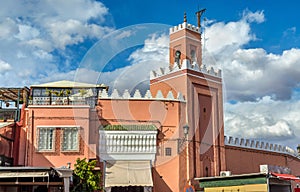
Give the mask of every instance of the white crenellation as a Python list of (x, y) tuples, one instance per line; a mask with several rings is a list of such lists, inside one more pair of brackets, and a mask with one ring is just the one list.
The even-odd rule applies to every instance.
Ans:
[(193, 61), (191, 68), (195, 70), (196, 71), (200, 71), (200, 69), (198, 63), (194, 62)]
[(181, 70), (188, 69), (212, 76), (214, 76), (220, 78), (222, 77), (222, 73), (221, 69), (215, 70), (214, 67), (208, 67), (205, 65), (201, 65), (201, 67), (199, 67), (199, 64), (195, 62), (191, 63), (190, 60), (186, 59), (183, 59), (181, 62), (181, 66), (177, 65), (179, 64), (175, 62), (172, 68), (170, 64), (170, 66), (165, 68), (160, 68), (156, 71), (150, 71), (150, 80), (163, 76), (169, 74), (176, 72)]
[(175, 99), (174, 98), (172, 91), (169, 91), (166, 98), (171, 100)]
[(185, 58), (182, 62), (181, 69), (187, 69), (191, 67), (190, 61), (186, 59)]
[(157, 75), (155, 71), (151, 70), (150, 73), (150, 79), (153, 79), (157, 77)]
[(177, 97), (178, 100), (181, 101), (185, 101), (183, 96), (182, 93), (178, 92)]
[(132, 97), (130, 93), (127, 89), (122, 93), (124, 94), (120, 95), (118, 90), (114, 89), (112, 93), (109, 95), (106, 90), (103, 90), (99, 92), (99, 99), (118, 99), (123, 100), (121, 99), (128, 100), (150, 100), (175, 101), (185, 102), (185, 100), (182, 94), (183, 93), (178, 92), (177, 97), (175, 98), (172, 91), (169, 91), (165, 98), (161, 90), (158, 90), (154, 98), (149, 90), (147, 90), (144, 96), (142, 96), (139, 90), (135, 90), (135, 91)]
[(99, 97), (104, 98), (108, 98), (109, 97), (108, 94), (107, 90), (105, 89), (101, 91), (99, 91)]
[(286, 154), (293, 155), (291, 156), (299, 157), (297, 152), (289, 147), (270, 143), (261, 141), (257, 141), (241, 138), (234, 138), (230, 136), (224, 136), (224, 143), (225, 145), (251, 149), (258, 150), (273, 152), (281, 153)]
[(118, 89), (114, 89), (111, 95), (111, 97), (116, 98), (116, 99), (120, 98), (119, 94), (117, 90)]
[(159, 75), (164, 75), (165, 73), (165, 69), (161, 67), (159, 70)]
[(139, 90), (136, 90), (133, 96), (135, 98), (140, 98), (138, 99), (142, 98), (141, 94)]
[(126, 99), (129, 99), (131, 96), (128, 90), (129, 89), (125, 89), (125, 90), (122, 97)]
[(151, 94), (150, 90), (147, 90), (144, 97), (146, 99), (151, 99), (152, 98), (152, 94)]
[(180, 24), (177, 26), (171, 27), (169, 30), (170, 34), (171, 34), (184, 29), (188, 29), (197, 33), (201, 33), (200, 28), (196, 26), (189, 24), (185, 22), (181, 24)]
[(156, 96), (156, 98), (161, 99), (165, 98), (164, 97), (161, 90), (158, 90)]

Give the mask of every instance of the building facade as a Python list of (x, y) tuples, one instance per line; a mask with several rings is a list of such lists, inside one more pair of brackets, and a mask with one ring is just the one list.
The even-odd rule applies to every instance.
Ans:
[(121, 191), (153, 191), (160, 192), (183, 191), (186, 185), (193, 185), (196, 190), (202, 190), (195, 178), (218, 176), (222, 172), (234, 174), (255, 173), (259, 172), (259, 165), (267, 164), (291, 168), (291, 174), (300, 175), (300, 162), (296, 152), (286, 147), (246, 140), (229, 138), (224, 136), (222, 77), (221, 71), (202, 63), (201, 29), (188, 23), (185, 18), (183, 23), (170, 29), (170, 66), (150, 72), (150, 89), (142, 95), (138, 89), (131, 95), (127, 89), (122, 94), (115, 90), (108, 92), (107, 86), (64, 81), (31, 86), (30, 101), (24, 110), (24, 122), (22, 126), (22, 134), (19, 134), (19, 151), (15, 165), (39, 167), (56, 167), (65, 166), (69, 163), (73, 169), (76, 158), (96, 159), (103, 176), (102, 183), (106, 191), (116, 192)]

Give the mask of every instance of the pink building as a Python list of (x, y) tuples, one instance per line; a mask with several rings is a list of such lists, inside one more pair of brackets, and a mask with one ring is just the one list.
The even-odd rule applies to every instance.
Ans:
[(109, 93), (107, 86), (63, 81), (31, 86), (31, 99), (28, 106), (25, 110), (23, 129), (25, 134), (20, 139), (20, 152), (17, 165), (40, 167), (56, 167), (65, 166), (70, 162), (72, 169), (77, 158), (97, 159), (103, 176), (103, 185), (106, 191), (152, 191), (161, 192), (182, 191), (187, 184), (193, 185), (196, 189), (201, 190), (195, 178), (217, 176), (221, 173), (230, 174), (257, 173), (261, 164), (267, 164), (291, 168), (291, 174), (300, 175), (300, 160), (294, 151), (286, 147), (246, 140), (229, 138), (224, 136), (222, 77), (221, 71), (208, 66), (202, 63), (201, 28), (188, 24), (185, 19), (184, 22), (170, 29), (170, 66), (159, 70), (150, 72), (150, 90), (142, 95), (137, 89), (133, 95), (126, 91), (120, 94), (116, 89)]

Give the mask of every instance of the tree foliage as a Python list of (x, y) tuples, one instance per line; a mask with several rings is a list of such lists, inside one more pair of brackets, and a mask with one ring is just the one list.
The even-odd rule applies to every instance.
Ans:
[(85, 159), (87, 158), (81, 159), (77, 158), (75, 166), (74, 164), (74, 175), (73, 179), (74, 187), (72, 191), (75, 192), (91, 192), (95, 190), (99, 190), (101, 189), (100, 185), (100, 181), (101, 173), (98, 171), (94, 171), (96, 164), (96, 160), (94, 160), (89, 162)]

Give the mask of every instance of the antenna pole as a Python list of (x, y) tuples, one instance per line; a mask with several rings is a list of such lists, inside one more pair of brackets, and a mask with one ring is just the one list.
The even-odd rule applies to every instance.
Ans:
[(205, 9), (201, 9), (203, 10), (200, 10), (196, 12), (198, 24), (199, 29), (201, 26), (200, 21), (201, 23), (201, 18), (202, 14), (207, 10)]

